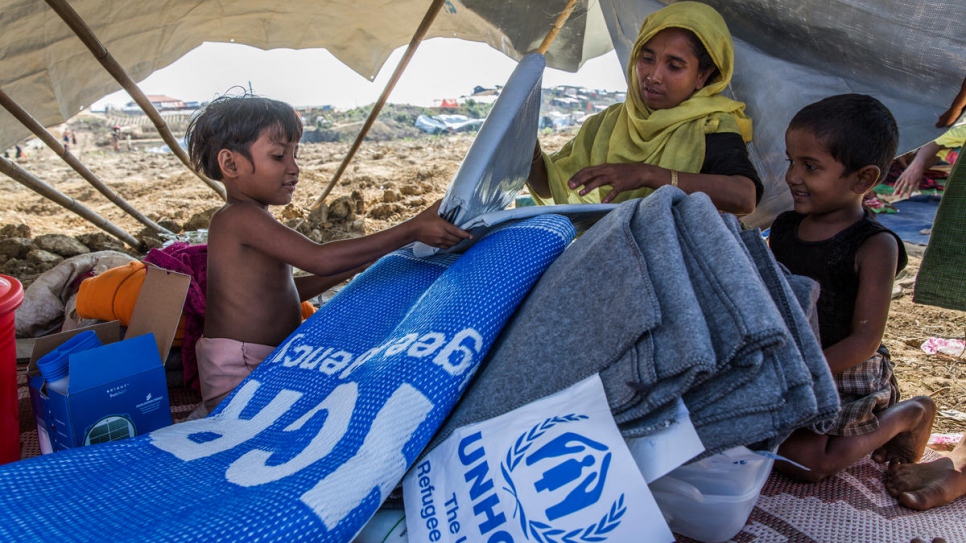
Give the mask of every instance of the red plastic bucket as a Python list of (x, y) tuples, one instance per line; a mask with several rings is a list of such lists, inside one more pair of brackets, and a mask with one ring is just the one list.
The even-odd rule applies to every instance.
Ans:
[(16, 362), (15, 311), (20, 305), (23, 299), (23, 287), (17, 279), (0, 274), (0, 464), (21, 460), (21, 455)]

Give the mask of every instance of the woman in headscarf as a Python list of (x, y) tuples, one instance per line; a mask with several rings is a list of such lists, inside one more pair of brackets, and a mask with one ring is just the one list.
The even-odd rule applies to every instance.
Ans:
[(705, 4), (687, 1), (674, 3), (648, 16), (640, 29), (626, 72), (628, 87), (626, 102), (616, 104), (587, 120), (573, 139), (556, 153), (542, 153), (538, 141), (527, 185), (538, 204), (618, 202), (646, 196), (662, 185), (674, 185), (688, 193), (705, 192), (720, 210), (740, 215), (753, 212), (764, 189), (744, 146), (752, 137), (752, 122), (744, 113), (745, 105), (720, 94), (730, 83), (734, 64), (734, 47), (728, 27), (719, 13)]

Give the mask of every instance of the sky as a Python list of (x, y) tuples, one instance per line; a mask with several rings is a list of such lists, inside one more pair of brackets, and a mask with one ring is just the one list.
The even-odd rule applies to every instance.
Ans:
[[(186, 101), (208, 101), (224, 93), (234, 86), (250, 87), (254, 93), (287, 102), (297, 107), (330, 105), (343, 110), (376, 102), (406, 49), (402, 46), (392, 54), (374, 80), (370, 81), (351, 70), (324, 49), (291, 50), (281, 49), (266, 51), (244, 45), (225, 43), (205, 43), (164, 69), (157, 71), (138, 84), (143, 93), (150, 95), (164, 95)], [(471, 94), (476, 86), (491, 88), (505, 83), (516, 64), (513, 60), (485, 44), (450, 38), (433, 38), (422, 43), (387, 101), (429, 107), (442, 98), (455, 98)], [(598, 90), (625, 91), (626, 83), (616, 53), (612, 52), (586, 62), (577, 74), (547, 68), (542, 86), (574, 85)], [(120, 90), (94, 103), (91, 109), (102, 110), (108, 104), (119, 107), (131, 101), (126, 92)]]

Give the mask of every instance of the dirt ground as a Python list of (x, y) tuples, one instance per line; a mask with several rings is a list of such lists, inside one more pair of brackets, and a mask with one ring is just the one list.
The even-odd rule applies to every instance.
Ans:
[[(378, 231), (410, 217), (443, 195), (472, 142), (472, 135), (460, 134), (451, 136), (364, 143), (326, 202), (330, 203), (344, 197), (355, 204), (345, 222), (324, 222), (324, 240)], [(957, 413), (966, 413), (966, 362), (961, 358), (925, 354), (919, 346), (930, 337), (963, 339), (966, 328), (966, 313), (912, 303), (912, 287), (923, 247), (911, 247), (909, 268), (897, 283), (903, 286), (901, 294), (894, 298), (884, 340), (894, 359), (903, 397), (930, 395), (947, 415), (936, 416), (934, 433), (960, 433), (966, 430), (966, 420), (956, 420)], [(94, 173), (124, 199), (155, 222), (172, 221), (181, 226), (195, 214), (221, 205), (218, 195), (170, 154), (151, 153), (141, 150), (115, 152), (93, 133), (77, 132), (78, 143), (70, 150)], [(99, 231), (96, 227), (39, 194), (4, 176), (0, 178), (0, 225), (28, 225), (31, 236), (54, 233), (74, 235)], [(135, 236), (145, 227), (108, 201), (47, 148), (27, 148), (28, 156), (17, 162), (25, 170)], [(309, 209), (334, 174), (348, 150), (349, 143), (311, 143), (300, 147), (301, 178), (292, 205), (273, 210), (280, 219), (294, 225), (309, 216)], [(541, 138), (545, 149), (557, 149), (565, 140), (567, 135), (553, 135)]]

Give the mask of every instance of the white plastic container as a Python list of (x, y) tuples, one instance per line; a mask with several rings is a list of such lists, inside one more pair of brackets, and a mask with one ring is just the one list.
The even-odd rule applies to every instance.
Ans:
[(655, 481), (649, 486), (660, 509), (673, 532), (707, 543), (718, 543), (730, 539), (740, 531), (748, 519), (774, 463), (773, 459), (761, 456), (744, 447), (737, 447), (693, 463), (684, 465)]
[(390, 509), (380, 508), (355, 537), (352, 543), (408, 543), (408, 534), (405, 519), (404, 509)]

